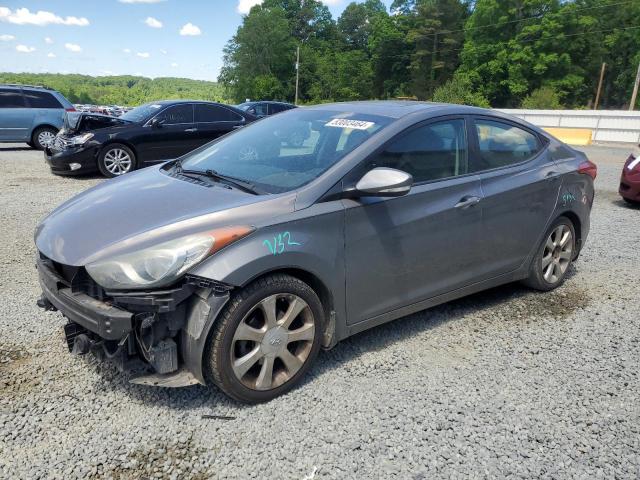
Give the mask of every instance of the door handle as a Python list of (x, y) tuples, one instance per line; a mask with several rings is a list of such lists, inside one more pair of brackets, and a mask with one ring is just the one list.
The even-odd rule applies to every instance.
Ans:
[(197, 128), (188, 128), (190, 129), (185, 129), (184, 132), (196, 132), (197, 130)]
[(464, 196), (455, 206), (455, 208), (461, 209), (465, 209), (477, 204), (480, 202), (480, 197), (474, 196)]
[(550, 171), (546, 173), (545, 178), (547, 179), (551, 179), (556, 177), (558, 173), (559, 172), (554, 171)]
[(236, 125), (232, 127), (234, 130), (237, 129), (244, 127), (244, 125)]

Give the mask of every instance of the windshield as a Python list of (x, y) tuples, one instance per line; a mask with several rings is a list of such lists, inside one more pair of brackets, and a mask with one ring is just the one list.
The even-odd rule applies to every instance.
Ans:
[(218, 141), (184, 156), (181, 165), (183, 169), (203, 171), (212, 170), (219, 174), (246, 181), (269, 193), (281, 193), (298, 188), (316, 178), (375, 133), (393, 121), (387, 117), (346, 112), (305, 109), (294, 109), (275, 116), (265, 118), (222, 138)]
[(120, 116), (119, 118), (135, 122), (143, 122), (147, 120), (152, 116), (156, 114), (163, 106), (163, 105), (155, 103), (148, 103), (135, 108)]

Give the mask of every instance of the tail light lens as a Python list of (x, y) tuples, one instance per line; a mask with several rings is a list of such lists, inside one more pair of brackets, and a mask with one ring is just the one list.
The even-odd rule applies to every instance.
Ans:
[(76, 111), (75, 107), (68, 107), (70, 108), (65, 108), (65, 111), (68, 112), (76, 112)]
[(586, 160), (580, 164), (578, 168), (578, 172), (582, 174), (586, 174), (590, 176), (594, 181), (597, 175), (597, 165), (589, 160)]

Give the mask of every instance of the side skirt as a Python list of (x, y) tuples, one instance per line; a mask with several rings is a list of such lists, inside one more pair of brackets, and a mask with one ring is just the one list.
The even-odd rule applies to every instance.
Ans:
[(507, 273), (491, 279), (480, 282), (443, 294), (379, 315), (352, 325), (347, 326), (347, 337), (397, 319), (441, 304), (501, 285), (524, 279), (526, 276), (526, 270), (519, 269), (515, 271)]

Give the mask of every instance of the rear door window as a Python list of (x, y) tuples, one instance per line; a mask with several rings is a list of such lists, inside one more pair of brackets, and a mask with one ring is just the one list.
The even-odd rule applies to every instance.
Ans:
[(50, 93), (46, 92), (38, 91), (31, 91), (25, 90), (24, 95), (30, 108), (54, 108), (58, 109), (63, 108), (59, 101)]
[(238, 114), (222, 106), (203, 104), (195, 104), (195, 121), (199, 123), (208, 123), (224, 121), (241, 121), (242, 117)]
[(0, 89), (0, 108), (25, 108), (25, 103), (24, 98), (20, 90), (10, 89)]
[(537, 154), (541, 149), (541, 144), (537, 136), (528, 131), (505, 122), (478, 118), (474, 120), (478, 140), (479, 154), (473, 166), (473, 171), (480, 171), (509, 166), (524, 162)]
[(180, 104), (178, 105), (174, 105), (166, 109), (157, 116), (158, 120), (163, 120), (165, 125), (193, 123), (194, 119), (193, 110), (193, 104)]

